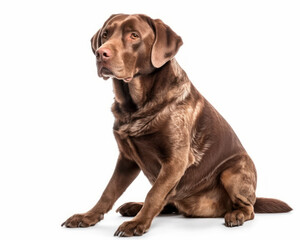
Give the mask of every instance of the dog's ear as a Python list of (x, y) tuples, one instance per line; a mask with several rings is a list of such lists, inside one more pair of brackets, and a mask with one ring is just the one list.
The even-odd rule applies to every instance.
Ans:
[(179, 36), (168, 26), (158, 19), (154, 19), (156, 20), (153, 20), (153, 24), (155, 32), (155, 38), (154, 43), (152, 48), (151, 59), (152, 64), (155, 68), (159, 68), (161, 67), (175, 56), (183, 42), (180, 36)]
[(102, 29), (104, 29), (109, 21), (110, 20), (114, 17), (118, 15), (121, 15), (119, 14), (114, 14), (110, 16), (105, 22), (102, 28), (101, 28), (95, 33), (91, 39), (91, 45), (93, 53), (95, 54), (96, 50), (102, 45), (101, 41)]
[(101, 27), (93, 36), (91, 39), (91, 45), (93, 53), (95, 54), (96, 50), (101, 46), (99, 36), (100, 38), (100, 34), (102, 29)]

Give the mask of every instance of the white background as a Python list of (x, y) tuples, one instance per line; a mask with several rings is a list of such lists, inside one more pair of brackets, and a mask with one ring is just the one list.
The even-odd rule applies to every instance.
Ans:
[(255, 220), (247, 223), (242, 227), (230, 229), (223, 225), (223, 219), (187, 219), (180, 216), (165, 216), (154, 219), (151, 229), (142, 239), (182, 238), (187, 239), (229, 239), (240, 237), (244, 239), (268, 237), (269, 239), (286, 238), (290, 239), (299, 237), (298, 227), (299, 223), (299, 156), (300, 116), (299, 112), (300, 48), (300, 1), (240, 1), (140, 1), (101, 1), (1, 1), (0, 6), (0, 171), (0, 239), (111, 239), (115, 230), (126, 219), (115, 213), (116, 207), (127, 201), (142, 201), (150, 187), (142, 173), (133, 183), (102, 222), (89, 229), (61, 229), (60, 224), (74, 213), (87, 211), (96, 203), (107, 183), (114, 168), (118, 152), (112, 132), (113, 117), (110, 110), (113, 99), (111, 80), (105, 81), (97, 77), (95, 61), (90, 45), (91, 37), (112, 13), (144, 13), (154, 18), (160, 18), (183, 38), (184, 44), (176, 57), (200, 92), (211, 102), (233, 127), (256, 165), (258, 173), (257, 196), (279, 198), (290, 204), (295, 210), (287, 214), (257, 214)]

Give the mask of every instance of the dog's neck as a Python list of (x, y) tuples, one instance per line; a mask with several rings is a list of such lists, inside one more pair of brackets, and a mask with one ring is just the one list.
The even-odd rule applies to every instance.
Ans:
[(113, 79), (113, 83), (115, 98), (116, 103), (120, 104), (120, 107), (123, 107), (125, 111), (133, 112), (144, 106), (148, 102), (152, 100), (157, 97), (161, 97), (166, 98), (170, 97), (168, 94), (169, 90), (173, 89), (172, 85), (173, 86), (180, 84), (183, 80), (187, 78), (185, 73), (178, 64), (174, 58), (168, 62), (162, 67), (156, 70), (149, 74), (145, 75), (140, 75), (132, 79), (129, 83), (125, 83), (123, 80)]

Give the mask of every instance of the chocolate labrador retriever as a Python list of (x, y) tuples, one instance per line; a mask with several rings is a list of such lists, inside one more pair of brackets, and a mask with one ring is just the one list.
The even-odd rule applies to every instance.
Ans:
[(61, 225), (72, 228), (92, 226), (99, 222), (112, 207), (115, 202), (142, 170), (152, 185), (144, 203), (125, 203), (116, 210), (124, 216), (135, 216), (132, 220), (124, 222), (116, 231), (115, 236), (126, 236), (141, 235), (148, 231), (154, 217), (161, 213), (169, 213), (178, 212), (189, 217), (225, 217), (225, 226), (232, 227), (241, 225), (246, 221), (254, 218), (254, 212), (266, 213), (285, 212), (292, 210), (286, 203), (275, 199), (257, 198), (255, 194), (257, 178), (254, 164), (231, 127), (204, 97), (198, 92), (174, 58), (178, 50), (183, 43), (181, 38), (168, 26), (158, 19), (154, 20), (144, 15), (131, 15), (117, 14), (110, 17), (93, 37), (91, 43), (97, 61), (98, 75), (105, 79), (112, 78), (115, 98), (112, 109), (115, 119), (113, 130), (120, 152), (114, 172), (98, 203), (90, 210), (83, 214), (75, 214)]

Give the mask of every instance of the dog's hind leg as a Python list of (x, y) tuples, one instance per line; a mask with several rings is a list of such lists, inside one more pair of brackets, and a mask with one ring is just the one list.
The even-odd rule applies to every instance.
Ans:
[(255, 194), (256, 184), (256, 172), (255, 167), (252, 161), (248, 155), (244, 154), (234, 165), (228, 168), (222, 172), (221, 177), (221, 181), (231, 200), (232, 204), (232, 209), (227, 211), (225, 215), (225, 226), (232, 227), (242, 225), (245, 221), (250, 220), (254, 218), (254, 205), (256, 198)]

